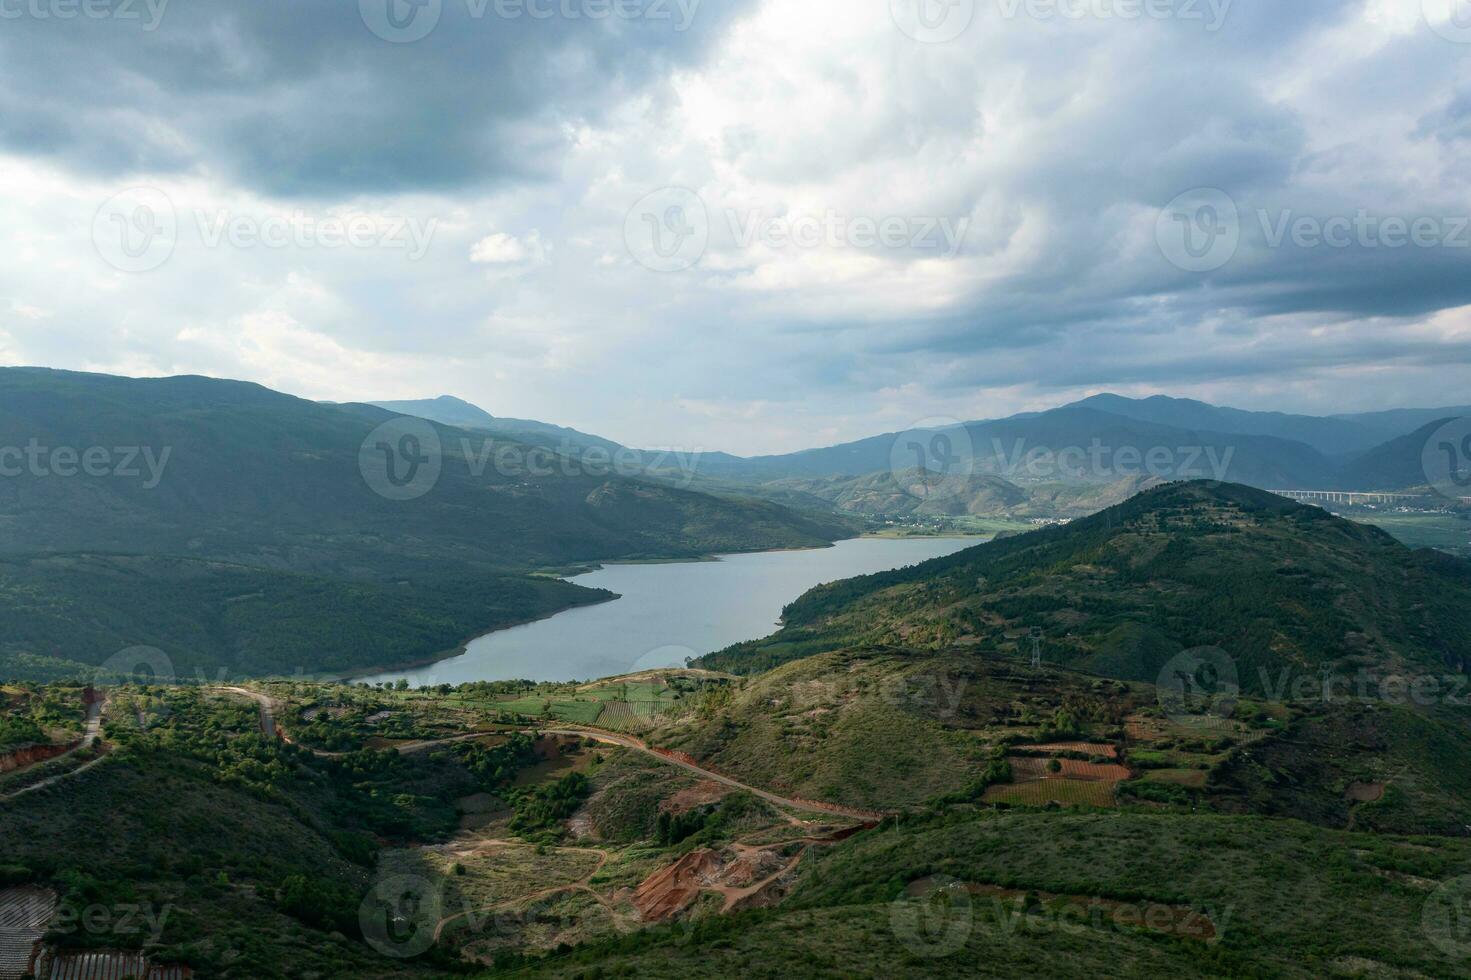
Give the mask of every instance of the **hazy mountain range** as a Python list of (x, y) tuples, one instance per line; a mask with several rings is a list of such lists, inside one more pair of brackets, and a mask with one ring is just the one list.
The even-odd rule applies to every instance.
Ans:
[[(1138, 400), (1104, 393), (1047, 411), (962, 423), (934, 432), (886, 433), (843, 444), (778, 455), (743, 457), (718, 452), (694, 453), (673, 466), (663, 455), (638, 451), (652, 476), (678, 477), (713, 490), (752, 493), (796, 507), (827, 508), (862, 514), (1075, 514), (1079, 508), (1051, 507), (1060, 486), (1108, 485), (1118, 490), (1085, 500), (1086, 512), (1120, 501), (1153, 481), (1206, 478), (1275, 490), (1395, 491), (1420, 489), (1428, 481), (1421, 462), (1427, 438), (1447, 419), (1471, 416), (1471, 405), (1317, 417), (1219, 407), (1193, 400), (1158, 396)], [(456, 398), (378, 403), (383, 408), (517, 437), (575, 454), (595, 446), (610, 453), (623, 449), (611, 440), (544, 423), (498, 418)]]

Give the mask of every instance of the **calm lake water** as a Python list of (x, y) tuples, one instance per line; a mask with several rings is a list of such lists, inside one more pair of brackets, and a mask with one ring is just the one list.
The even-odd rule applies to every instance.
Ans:
[(660, 667), (683, 666), (685, 658), (719, 650), (734, 643), (770, 635), (777, 627), (782, 607), (813, 586), (845, 578), (907, 566), (979, 544), (984, 538), (863, 539), (843, 541), (828, 549), (735, 555), (708, 562), (608, 566), (570, 580), (581, 585), (611, 590), (623, 597), (611, 602), (565, 611), (545, 620), (488, 634), (469, 643), (465, 654), (421, 669), (359, 678), (374, 683), (405, 678), (414, 686), (489, 680), (526, 679), (536, 681), (588, 680)]

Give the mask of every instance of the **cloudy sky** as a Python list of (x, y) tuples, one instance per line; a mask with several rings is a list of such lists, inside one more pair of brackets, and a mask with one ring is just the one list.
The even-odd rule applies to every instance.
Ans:
[(773, 453), (908, 427), (919, 420), (1007, 415), (1102, 391), (1179, 394), (1244, 407), (1323, 412), (1471, 402), (1471, 0), (312, 0), (0, 0), (0, 361), (139, 375), (199, 373), (248, 379), (307, 397), (340, 400), (457, 394), (499, 415), (547, 419), (639, 445)]

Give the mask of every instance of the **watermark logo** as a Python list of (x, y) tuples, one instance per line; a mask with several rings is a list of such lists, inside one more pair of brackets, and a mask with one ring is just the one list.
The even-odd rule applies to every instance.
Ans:
[(71, 935), (85, 934), (94, 937), (114, 937), (114, 943), (125, 937), (136, 939), (143, 937), (146, 944), (152, 945), (160, 943), (168, 920), (174, 910), (171, 904), (157, 906), (150, 902), (140, 903), (116, 903), (109, 905), (97, 903), (79, 907), (68, 902), (60, 905), (48, 927), (50, 932)]
[(1004, 19), (1015, 19), (1022, 15), (1037, 21), (1071, 20), (1134, 21), (1145, 19), (1158, 21), (1171, 20), (1202, 23), (1206, 31), (1212, 33), (1220, 30), (1228, 16), (1232, 0), (997, 0), (1000, 13)]
[(1463, 876), (1443, 882), (1428, 899), (1422, 908), (1421, 923), (1424, 934), (1442, 953), (1455, 958), (1471, 957), (1471, 876)]
[(1471, 44), (1471, 0), (1421, 0), (1422, 12), (1427, 23), (1436, 34), (1450, 41), (1461, 44)]
[(437, 26), (442, 14), (443, 0), (359, 0), (359, 11), (363, 22), (372, 33), (387, 42), (401, 44), (417, 42), (428, 36)]
[(939, 44), (954, 41), (966, 32), (975, 18), (977, 6), (976, 0), (890, 0), (890, 14), (901, 32), (920, 43)]
[(417, 217), (386, 214), (315, 215), (299, 209), (290, 213), (261, 216), (223, 211), (194, 210), (193, 216), (197, 233), (204, 247), (211, 249), (227, 246), (238, 249), (375, 249), (404, 252), (411, 261), (422, 259), (427, 252), (438, 225), (437, 219), (421, 220)]
[(890, 473), (896, 484), (905, 492), (922, 500), (941, 500), (955, 497), (963, 491), (973, 471), (974, 450), (970, 435), (963, 423), (953, 419), (931, 418), (919, 422), (913, 427), (897, 435), (890, 450)]
[(710, 231), (709, 213), (704, 202), (694, 191), (678, 187), (666, 187), (646, 195), (635, 204), (625, 216), (624, 239), (630, 255), (640, 264), (656, 272), (667, 273), (687, 270), (699, 262), (708, 247)]
[(731, 208), (726, 215), (732, 239), (742, 248), (750, 248), (758, 242), (770, 249), (852, 248), (861, 250), (884, 249), (936, 253), (948, 259), (957, 256), (965, 240), (971, 223), (970, 217), (955, 218), (934, 216), (848, 216), (831, 209), (821, 213), (769, 216), (758, 210), (743, 213)]
[(1458, 418), (1446, 422), (1435, 431), (1426, 442), (1422, 457), (1423, 469), (1429, 486), (1442, 496), (1452, 500), (1471, 498), (1471, 418)]
[(1075, 445), (1056, 449), (1046, 446), (1028, 446), (1025, 439), (1014, 440), (1009, 448), (997, 437), (991, 443), (992, 458), (999, 473), (1009, 479), (1054, 480), (1061, 478), (1078, 481), (1095, 480), (1110, 481), (1129, 477), (1148, 476), (1163, 479), (1208, 479), (1225, 482), (1236, 451), (1234, 446), (1111, 446), (1096, 438), (1087, 447)]
[(79, 18), (94, 20), (142, 21), (142, 31), (151, 32), (158, 30), (170, 0), (0, 0), (0, 20), (74, 20)]
[(172, 447), (157, 449), (149, 446), (85, 447), (44, 445), (36, 438), (31, 438), (25, 446), (0, 446), (0, 478), (12, 479), (27, 476), (40, 479), (84, 477), (95, 478), (107, 477), (139, 480), (144, 490), (153, 490), (160, 485), (171, 457)]
[(1216, 647), (1201, 647), (1181, 652), (1170, 659), (1161, 670), (1156, 682), (1158, 700), (1167, 717), (1176, 723), (1191, 724), (1206, 719), (1227, 719), (1233, 714), (1240, 699), (1241, 690), (1236, 663), (1226, 651)]
[(679, 668), (687, 667), (698, 655), (695, 650), (687, 646), (674, 644), (661, 646), (645, 653), (630, 665), (626, 673), (637, 673), (648, 670)]
[(1358, 209), (1352, 215), (1342, 214), (1325, 217), (1295, 214), (1291, 209), (1275, 211), (1259, 208), (1257, 215), (1263, 239), (1268, 248), (1276, 249), (1288, 242), (1300, 249), (1400, 249), (1409, 246), (1422, 249), (1443, 248), (1471, 249), (1471, 216), (1406, 216), (1373, 214), (1367, 209)]
[(1215, 188), (1196, 188), (1180, 194), (1161, 210), (1156, 223), (1156, 242), (1166, 260), (1184, 271), (1202, 273), (1218, 270), (1230, 262), (1239, 248), (1241, 237), (1240, 217), (1236, 203), (1226, 192)]
[(970, 893), (964, 884), (949, 878), (936, 878), (935, 887), (922, 896), (902, 895), (891, 903), (889, 911), (891, 929), (896, 937), (912, 955), (928, 959), (938, 959), (951, 956), (964, 949), (972, 933), (974, 918)]
[(121, 191), (104, 202), (95, 215), (92, 226), (92, 237), (95, 249), (104, 261), (119, 271), (137, 273), (152, 271), (162, 266), (172, 256), (178, 240), (178, 220), (172, 201), (163, 191), (153, 187), (139, 186)]
[(371, 947), (384, 956), (401, 959), (413, 958), (429, 950), (435, 944), (435, 931), (442, 918), (443, 897), (434, 883), (423, 877), (411, 875), (397, 875), (378, 880), (360, 905), (359, 922), (364, 939)]
[(364, 481), (373, 492), (388, 500), (405, 501), (416, 499), (430, 492), (438, 482), (443, 468), (442, 446), (436, 428), (427, 420), (411, 417), (399, 417), (384, 423), (373, 430), (363, 442), (359, 454), (359, 468)]
[(142, 684), (163, 686), (175, 684), (177, 677), (173, 662), (163, 650), (149, 646), (131, 646), (119, 651), (110, 657), (94, 671), (93, 682), (100, 686), (130, 684)]

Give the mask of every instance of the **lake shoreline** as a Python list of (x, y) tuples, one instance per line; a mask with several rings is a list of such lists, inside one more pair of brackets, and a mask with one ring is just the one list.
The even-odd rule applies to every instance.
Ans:
[(384, 670), (356, 669), (344, 675), (344, 682), (378, 684), (406, 680), (414, 687), (487, 681), (578, 682), (644, 670), (683, 667), (683, 661), (775, 632), (785, 606), (818, 585), (906, 566), (947, 555), (989, 540), (985, 535), (855, 536), (822, 548), (781, 549), (658, 561), (612, 561), (567, 579), (572, 584), (609, 591), (620, 599), (580, 605), (474, 636), (450, 651)]

